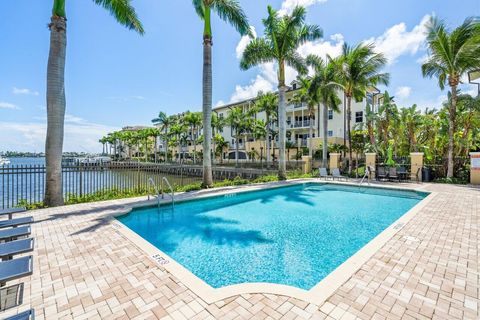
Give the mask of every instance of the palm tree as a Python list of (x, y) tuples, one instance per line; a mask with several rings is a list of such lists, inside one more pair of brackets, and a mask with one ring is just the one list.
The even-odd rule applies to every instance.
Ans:
[(212, 61), (211, 50), (212, 44), (211, 15), (211, 11), (216, 12), (220, 18), (230, 24), (242, 35), (248, 34), (250, 31), (248, 20), (239, 3), (237, 0), (193, 0), (193, 4), (198, 15), (204, 23), (203, 42), (203, 101), (202, 105), (204, 132), (203, 147), (203, 186), (208, 187), (213, 184), (211, 153), (212, 132), (211, 127), (212, 101)]
[(391, 127), (394, 121), (397, 117), (398, 111), (393, 97), (389, 95), (388, 91), (384, 92), (382, 105), (379, 108), (377, 118), (378, 134), (381, 139), (383, 148), (383, 152), (386, 153), (389, 145), (390, 135), (391, 131)]
[(272, 129), (271, 126), (273, 122), (277, 120), (278, 101), (278, 97), (275, 93), (269, 92), (265, 93), (259, 92), (256, 99), (255, 104), (256, 109), (260, 112), (265, 112), (266, 116), (266, 160), (268, 164), (271, 160), (271, 156), (270, 152), (271, 146), (271, 142), (273, 138), (271, 134)]
[(189, 127), (190, 125), (191, 135), (192, 133), (191, 142), (192, 140), (194, 146), (193, 159), (194, 163), (196, 163), (196, 147), (199, 135), (198, 130), (202, 124), (202, 116), (200, 112), (187, 112), (184, 116), (184, 121)]
[(286, 174), (285, 152), (286, 130), (285, 93), (287, 89), (285, 82), (285, 67), (289, 66), (293, 68), (301, 74), (307, 73), (307, 69), (304, 60), (297, 51), (297, 48), (306, 42), (318, 39), (322, 36), (322, 31), (318, 26), (305, 24), (306, 11), (302, 6), (296, 6), (290, 15), (281, 16), (270, 6), (268, 6), (268, 17), (262, 21), (265, 27), (264, 37), (253, 39), (247, 46), (244, 52), (239, 66), (244, 70), (260, 64), (273, 61), (277, 63), (278, 69), (278, 79), (279, 101), (278, 113), (279, 131), (279, 166), (278, 171), (279, 179), (286, 180)]
[(456, 122), (456, 113), (458, 94), (458, 86), (461, 80), (461, 77), (470, 71), (480, 68), (480, 24), (478, 20), (471, 18), (466, 19), (462, 25), (452, 31), (448, 30), (444, 22), (434, 17), (432, 17), (427, 26), (427, 40), (429, 51), (429, 55), (428, 59), (422, 66), (422, 73), (424, 77), (437, 77), (440, 89), (443, 90), (446, 84), (450, 85), (451, 97), (448, 112), (448, 146), (447, 155), (448, 159), (447, 168), (447, 178), (453, 177), (454, 165), (453, 161), (454, 153), (454, 137)]
[[(351, 109), (352, 97), (357, 101), (361, 101), (366, 95), (368, 89), (379, 84), (389, 85), (389, 73), (380, 73), (380, 70), (386, 65), (387, 60), (383, 54), (374, 52), (374, 44), (366, 44), (362, 43), (354, 47), (344, 44), (341, 56), (334, 61), (338, 64), (338, 71), (339, 83), (343, 89), (347, 100), (347, 133), (349, 146), (351, 146)], [(352, 148), (349, 147), (348, 159), (349, 161), (349, 174), (351, 174), (352, 168)]]
[(226, 149), (227, 151), (228, 145), (229, 145), (227, 141), (225, 141), (224, 137), (219, 134), (216, 134), (214, 138), (216, 145), (216, 151), (215, 149), (216, 154), (218, 154), (220, 158), (220, 163), (223, 163), (223, 153)]
[[(66, 0), (54, 0), (53, 5), (51, 21), (49, 25), (50, 33), (50, 47), (47, 70), (47, 129), (45, 149), (46, 163), (46, 185), (44, 201), (45, 205), (50, 207), (64, 205), (62, 179), (62, 170), (61, 166), (64, 131), (64, 121), (66, 104), (64, 78), (64, 74), (66, 55), (66, 32), (67, 30), (65, 4)], [(94, 0), (95, 3), (102, 6), (110, 12), (119, 23), (142, 34), (144, 31), (142, 25), (138, 19), (136, 13), (129, 0), (120, 1), (108, 0)]]
[(153, 119), (152, 118), (152, 123), (160, 126), (160, 130), (164, 132), (163, 136), (164, 140), (165, 150), (165, 162), (168, 162), (168, 148), (169, 142), (168, 144), (169, 133), (169, 129), (175, 122), (175, 117), (173, 116), (168, 116), (163, 112), (159, 112), (158, 117)]
[(313, 127), (314, 123), (313, 120), (315, 116), (315, 107), (319, 102), (318, 90), (311, 90), (311, 79), (306, 77), (298, 76), (297, 81), (299, 82), (300, 88), (294, 95), (292, 100), (296, 103), (307, 104), (307, 111), (309, 118), (309, 156), (312, 160), (313, 152)]
[(240, 166), (239, 165), (239, 141), (240, 137), (246, 133), (250, 128), (251, 119), (246, 116), (241, 107), (233, 107), (227, 115), (226, 122), (232, 129), (234, 133), (233, 133), (232, 137), (235, 138), (235, 159), (236, 167)]
[(421, 112), (417, 109), (417, 105), (413, 104), (410, 108), (402, 108), (400, 112), (400, 122), (405, 132), (405, 136), (408, 140), (408, 146), (409, 152), (418, 152), (417, 137), (418, 130), (422, 123)]
[(322, 154), (322, 159), (323, 167), (327, 167), (328, 157), (328, 111), (329, 109), (335, 112), (340, 112), (339, 105), (342, 103), (335, 90), (340, 87), (335, 83), (337, 74), (336, 65), (330, 58), (328, 63), (325, 63), (324, 60), (317, 56), (313, 55), (309, 55), (307, 58), (307, 64), (313, 68), (314, 72), (309, 89), (309, 91), (314, 92), (320, 102), (323, 106), (323, 122), (322, 127), (323, 131)]
[(223, 117), (219, 117), (216, 113), (212, 113), (212, 117), (211, 124), (212, 128), (213, 136), (214, 137), (212, 141), (213, 143), (214, 156), (214, 160), (215, 162), (216, 146), (216, 139), (218, 132), (223, 130), (223, 128), (225, 125), (225, 120)]

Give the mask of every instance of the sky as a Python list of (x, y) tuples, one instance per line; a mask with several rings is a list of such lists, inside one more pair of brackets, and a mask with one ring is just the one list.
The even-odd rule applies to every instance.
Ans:
[[(196, 15), (190, 0), (173, 1), (159, 0), (132, 0), (146, 32), (143, 37), (121, 26), (102, 8), (89, 1), (67, 0), (67, 54), (65, 83), (67, 102), (64, 151), (99, 152), (103, 149), (98, 141), (104, 134), (128, 125), (149, 125), (160, 110), (169, 114), (201, 110), (202, 66), (202, 22)], [(440, 17), (451, 27), (459, 26), (467, 16), (480, 15), (480, 0), (409, 0), (395, 1), (373, 0), (239, 0), (255, 33), (261, 36), (263, 32), (261, 19), (265, 17), (268, 3), (285, 15), (298, 3), (307, 7), (307, 23), (320, 25), (324, 32), (324, 39), (303, 45), (298, 51), (303, 55), (314, 53), (321, 56), (339, 54), (342, 43), (374, 42), (378, 52), (383, 52), (390, 61), (384, 70), (392, 74), (389, 86), (380, 88), (394, 95), (398, 105), (407, 107), (415, 103), (422, 108), (439, 107), (448, 92), (438, 89), (436, 80), (422, 78), (420, 66), (427, 54), (425, 43), (425, 22), (433, 15)], [(0, 128), (0, 150), (30, 151), (43, 152), (46, 127), (46, 72), (49, 44), (49, 31), (47, 27), (50, 18), (52, 1), (21, 0), (11, 1), (2, 0), (0, 4)], [(213, 106), (253, 97), (260, 90), (273, 90), (277, 87), (275, 64), (265, 64), (243, 72), (239, 67), (239, 58), (249, 40), (215, 16), (213, 22)], [(462, 91), (476, 95), (477, 86), (463, 85)], [(296, 78), (293, 70), (287, 70), (288, 82)]]

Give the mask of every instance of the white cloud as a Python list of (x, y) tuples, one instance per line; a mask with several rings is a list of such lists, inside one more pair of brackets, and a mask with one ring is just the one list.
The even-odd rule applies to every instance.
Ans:
[[(3, 139), (0, 139), (0, 150), (30, 151), (34, 150), (38, 152), (44, 150), (46, 131), (46, 123), (42, 122), (29, 122), (25, 123), (11, 122), (0, 122), (0, 135)], [(101, 152), (102, 146), (97, 142), (100, 138), (108, 133), (120, 129), (118, 128), (84, 121), (80, 124), (75, 122), (65, 122), (64, 151), (76, 151)]]
[(12, 93), (16, 95), (31, 95), (38, 96), (39, 94), (39, 92), (31, 90), (32, 89), (25, 88), (21, 88), (13, 87)]
[[(237, 59), (240, 59), (242, 56), (245, 49), (252, 39), (249, 35), (245, 35), (244, 37), (243, 35), (236, 47), (236, 55)], [(253, 37), (256, 38), (257, 36), (257, 34), (255, 28), (256, 27), (250, 26), (250, 29)]]
[(231, 103), (248, 99), (257, 96), (258, 92), (261, 91), (266, 92), (275, 90), (273, 84), (262, 75), (258, 75), (249, 85), (244, 86), (236, 85), (235, 91), (230, 100), (230, 104)]
[(411, 87), (405, 86), (401, 86), (397, 88), (395, 92), (395, 97), (397, 97), (401, 99), (405, 99), (409, 97), (411, 95), (412, 89)]
[(283, 15), (290, 14), (296, 6), (302, 6), (306, 8), (315, 4), (320, 3), (324, 3), (328, 1), (326, 0), (285, 0), (282, 2), (281, 9), (277, 12), (281, 15)]
[(6, 102), (1, 102), (0, 100), (0, 109), (19, 109), (19, 107), (14, 104)]
[(366, 41), (367, 43), (373, 42), (376, 46), (376, 51), (384, 54), (389, 60), (389, 64), (395, 63), (397, 58), (408, 53), (412, 55), (416, 54), (423, 46), (426, 38), (426, 25), (431, 16), (429, 15), (425, 15), (419, 24), (414, 27), (411, 31), (407, 31), (407, 25), (403, 22), (395, 25), (388, 29), (380, 36), (375, 38), (371, 38)]
[[(260, 73), (248, 84), (243, 86), (237, 85), (234, 92), (231, 97), (229, 103), (231, 103), (255, 97), (259, 91), (267, 92), (276, 90), (278, 81), (277, 78), (277, 70), (274, 63), (266, 63), (259, 66)], [(308, 42), (300, 47), (297, 51), (304, 57), (310, 54), (315, 54), (325, 59), (327, 54), (333, 57), (338, 56), (341, 52), (344, 41), (343, 35), (339, 34), (335, 34), (330, 37), (331, 41), (320, 40), (312, 42)], [(286, 75), (286, 82), (288, 86), (297, 76), (297, 72), (293, 69), (287, 66), (285, 71)], [(240, 58), (243, 51), (248, 44), (247, 39), (242, 38), (237, 46), (237, 57)]]

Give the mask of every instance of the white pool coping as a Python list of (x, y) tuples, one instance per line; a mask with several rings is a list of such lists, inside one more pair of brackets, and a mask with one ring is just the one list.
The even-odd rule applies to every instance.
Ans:
[[(272, 283), (248, 283), (238, 284), (217, 288), (212, 287), (176, 261), (116, 219), (114, 217), (126, 214), (135, 208), (157, 204), (157, 200), (143, 201), (132, 204), (127, 204), (124, 209), (110, 216), (109, 223), (128, 239), (147, 254), (156, 263), (174, 276), (189, 289), (202, 298), (205, 302), (210, 304), (223, 299), (242, 294), (251, 294), (260, 293), (282, 295), (295, 298), (318, 305), (323, 303), (365, 263), (379, 250), (423, 208), (429, 203), (436, 193), (429, 191), (429, 195), (422, 200), (370, 241), (309, 290), (305, 290), (291, 286)], [(286, 181), (248, 185), (244, 186), (205, 190), (197, 192), (176, 194), (176, 202), (230, 194), (313, 182), (346, 185), (359, 187), (358, 183), (319, 180), (321, 179), (299, 179)], [(368, 187), (407, 191), (425, 192), (420, 184), (418, 188), (407, 188), (399, 186), (383, 185), (362, 185), (362, 187)], [(170, 199), (164, 199), (161, 203), (168, 203)]]

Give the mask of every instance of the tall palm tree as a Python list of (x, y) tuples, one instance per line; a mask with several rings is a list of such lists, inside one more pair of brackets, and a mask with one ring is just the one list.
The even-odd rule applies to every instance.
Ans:
[[(65, 4), (66, 0), (54, 0), (53, 5), (51, 21), (49, 25), (50, 33), (50, 47), (47, 70), (47, 128), (45, 149), (46, 163), (46, 185), (44, 201), (45, 205), (50, 207), (64, 205), (62, 179), (62, 167), (61, 169), (64, 129), (64, 122), (66, 103), (65, 93), (64, 74), (66, 55), (66, 32), (67, 30)], [(97, 4), (102, 6), (110, 12), (119, 23), (142, 34), (144, 31), (142, 25), (138, 19), (136, 13), (129, 0), (118, 1), (114, 0), (92, 0)]]
[(377, 118), (378, 134), (382, 141), (380, 144), (383, 148), (383, 152), (386, 153), (389, 145), (389, 141), (391, 138), (392, 132), (391, 128), (397, 118), (398, 110), (394, 100), (394, 97), (389, 95), (387, 90), (383, 95), (383, 99), (382, 103), (379, 107)]
[[(358, 101), (362, 101), (365, 97), (368, 89), (379, 84), (389, 85), (389, 74), (379, 72), (387, 64), (387, 60), (383, 54), (374, 52), (374, 44), (367, 44), (361, 43), (354, 47), (350, 46), (345, 43), (343, 47), (342, 54), (339, 58), (335, 60), (338, 65), (338, 75), (339, 79), (338, 83), (342, 86), (347, 102), (347, 133), (349, 146), (351, 146), (351, 108), (352, 98)], [(349, 175), (352, 170), (352, 148), (349, 148), (348, 156), (349, 162)]]
[(448, 112), (448, 126), (447, 175), (448, 178), (453, 177), (454, 165), (454, 135), (456, 123), (456, 111), (458, 96), (458, 86), (461, 81), (461, 77), (470, 71), (480, 68), (480, 22), (476, 19), (470, 18), (466, 19), (462, 25), (452, 31), (448, 30), (444, 22), (434, 17), (433, 16), (427, 25), (427, 40), (429, 51), (429, 55), (428, 59), (422, 66), (422, 73), (424, 77), (437, 77), (440, 89), (443, 90), (446, 84), (450, 85), (451, 97)]
[(315, 116), (316, 105), (318, 105), (320, 100), (319, 99), (318, 90), (311, 90), (311, 85), (312, 83), (311, 78), (307, 78), (302, 76), (298, 76), (297, 81), (299, 82), (300, 88), (294, 95), (292, 100), (296, 103), (307, 104), (307, 111), (309, 118), (309, 157), (312, 158), (313, 154), (313, 127), (314, 123), (313, 120)]
[(199, 136), (198, 131), (200, 127), (202, 124), (202, 114), (199, 112), (187, 112), (184, 116), (184, 120), (186, 125), (190, 126), (191, 133), (192, 135), (191, 140), (193, 143), (194, 149), (193, 156), (193, 160), (195, 164), (196, 162), (196, 147)]
[(212, 48), (211, 11), (215, 11), (221, 19), (230, 24), (242, 35), (248, 34), (250, 31), (248, 20), (239, 3), (237, 0), (193, 0), (194, 7), (198, 15), (204, 23), (203, 40), (203, 84), (202, 105), (204, 132), (203, 147), (203, 186), (208, 187), (213, 184), (211, 151), (212, 133), (211, 125), (212, 103), (212, 56), (211, 52)]
[(235, 138), (235, 163), (237, 168), (239, 165), (239, 141), (240, 137), (246, 133), (248, 129), (249, 125), (248, 120), (250, 120), (246, 116), (241, 107), (235, 107), (231, 109), (226, 118), (226, 123), (232, 128), (233, 132), (233, 138)]
[(264, 93), (260, 91), (256, 98), (255, 105), (256, 109), (260, 112), (265, 112), (266, 116), (266, 160), (268, 164), (271, 160), (271, 151), (270, 153), (271, 146), (271, 142), (273, 138), (271, 134), (272, 129), (271, 126), (273, 122), (277, 120), (278, 101), (278, 97), (275, 93), (271, 92)]
[(215, 154), (217, 153), (216, 144), (217, 139), (216, 139), (218, 132), (223, 130), (223, 128), (225, 125), (225, 120), (223, 117), (219, 117), (216, 113), (212, 113), (211, 125), (212, 127), (213, 137), (212, 141), (213, 145), (214, 157), (214, 162), (215, 160)]
[(253, 39), (247, 46), (244, 52), (239, 66), (244, 70), (260, 64), (273, 61), (277, 63), (278, 71), (278, 79), (279, 101), (278, 113), (279, 131), (279, 164), (278, 173), (279, 179), (286, 180), (285, 144), (286, 140), (286, 125), (285, 94), (287, 87), (285, 83), (285, 70), (286, 66), (290, 66), (301, 74), (307, 73), (307, 69), (304, 60), (297, 51), (298, 47), (308, 41), (319, 39), (322, 35), (321, 29), (315, 25), (308, 25), (305, 23), (306, 11), (302, 6), (296, 6), (290, 15), (280, 16), (277, 11), (268, 5), (268, 17), (262, 20), (265, 27), (264, 37)]
[(338, 84), (336, 84), (337, 76), (336, 64), (328, 56), (328, 62), (326, 62), (321, 58), (315, 55), (309, 55), (307, 58), (307, 64), (313, 69), (314, 73), (311, 80), (311, 84), (309, 90), (314, 92), (318, 97), (318, 99), (323, 106), (322, 116), (323, 120), (322, 127), (323, 131), (322, 154), (322, 162), (324, 167), (327, 167), (328, 149), (328, 111), (329, 109), (336, 113), (340, 112), (339, 106), (341, 101), (337, 94)]
[(175, 117), (173, 116), (168, 116), (163, 112), (159, 112), (158, 117), (152, 119), (152, 123), (160, 126), (160, 130), (163, 131), (163, 136), (165, 148), (165, 162), (168, 162), (168, 152), (169, 140), (168, 142), (169, 134), (169, 130), (171, 126), (175, 123)]
[(415, 104), (408, 108), (402, 108), (400, 112), (400, 122), (405, 132), (405, 136), (408, 140), (408, 146), (409, 152), (418, 152), (417, 138), (418, 130), (422, 123), (421, 112), (417, 109), (417, 105)]

